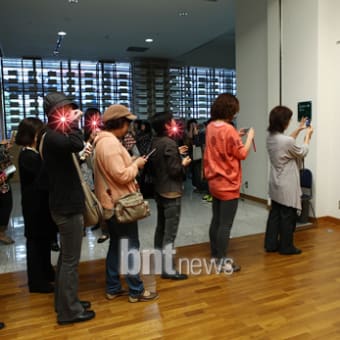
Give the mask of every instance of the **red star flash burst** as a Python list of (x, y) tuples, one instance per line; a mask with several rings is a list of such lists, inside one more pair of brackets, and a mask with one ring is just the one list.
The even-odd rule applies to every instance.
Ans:
[(183, 129), (183, 124), (180, 123), (182, 122), (175, 121), (173, 118), (170, 123), (166, 125), (166, 128), (167, 134), (169, 137), (177, 139), (178, 138), (183, 136), (184, 128)]
[(71, 120), (70, 119), (68, 113), (70, 111), (61, 109), (62, 110), (58, 110), (53, 120), (53, 126), (54, 126), (56, 130), (64, 132), (70, 129)]
[(101, 123), (99, 115), (93, 115), (95, 116), (91, 116), (89, 120), (86, 123), (88, 129), (94, 131), (95, 131), (99, 128)]

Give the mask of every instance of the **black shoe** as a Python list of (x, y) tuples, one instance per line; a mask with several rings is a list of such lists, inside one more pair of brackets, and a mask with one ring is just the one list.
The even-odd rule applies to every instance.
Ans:
[(80, 303), (83, 307), (85, 309), (89, 309), (91, 306), (91, 302), (87, 301), (80, 301)]
[(271, 249), (265, 248), (265, 251), (269, 253), (272, 252), (276, 252), (279, 250), (277, 249)]
[(91, 226), (91, 231), (92, 231), (96, 230), (100, 228), (100, 224), (99, 223), (97, 224), (92, 227)]
[(3, 329), (5, 326), (6, 325), (2, 322), (0, 322), (0, 329)]
[(51, 249), (52, 251), (56, 251), (56, 252), (60, 251), (60, 248), (57, 242), (52, 242), (51, 245)]
[(161, 276), (161, 278), (165, 279), (178, 280), (183, 280), (188, 279), (188, 275), (177, 272), (176, 272), (173, 274), (163, 273)]
[(284, 251), (280, 251), (279, 253), (283, 255), (297, 255), (302, 253), (302, 251), (301, 250), (297, 248), (293, 248), (292, 250)]
[(108, 235), (104, 234), (102, 235), (97, 239), (97, 243), (102, 243), (106, 241), (109, 237)]
[(36, 286), (31, 286), (29, 287), (29, 291), (32, 293), (50, 293), (54, 292), (54, 286), (51, 284), (46, 284), (48, 285)]
[(74, 323), (83, 322), (93, 319), (95, 316), (95, 312), (91, 310), (86, 310), (77, 317), (73, 319), (64, 321), (60, 321), (60, 320), (57, 321), (59, 325), (63, 325), (70, 324)]

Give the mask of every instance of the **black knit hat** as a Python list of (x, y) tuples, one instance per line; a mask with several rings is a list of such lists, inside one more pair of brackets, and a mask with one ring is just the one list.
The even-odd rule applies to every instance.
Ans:
[(75, 110), (79, 107), (74, 102), (63, 93), (59, 92), (53, 92), (46, 95), (43, 102), (43, 106), (45, 114), (48, 116), (54, 111), (58, 108), (62, 107), (66, 105), (72, 105)]

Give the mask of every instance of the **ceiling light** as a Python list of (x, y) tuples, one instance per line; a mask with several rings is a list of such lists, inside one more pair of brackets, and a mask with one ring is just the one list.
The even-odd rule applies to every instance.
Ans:
[(74, 4), (78, 4), (79, 0), (68, 0), (69, 3)]
[(66, 34), (66, 32), (61, 31), (59, 32), (58, 32), (56, 44), (54, 51), (53, 50), (53, 55), (57, 56), (60, 52), (61, 46), (62, 41)]
[(152, 43), (154, 40), (151, 38), (147, 38), (146, 37), (145, 42), (150, 43)]

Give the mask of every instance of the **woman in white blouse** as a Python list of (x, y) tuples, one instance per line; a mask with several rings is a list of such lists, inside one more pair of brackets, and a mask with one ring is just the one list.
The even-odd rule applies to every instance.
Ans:
[[(301, 193), (299, 171), (302, 161), (307, 154), (309, 149), (309, 143), (314, 129), (310, 126), (306, 128), (306, 119), (302, 119), (297, 129), (292, 132), (290, 136), (285, 135), (284, 132), (288, 127), (293, 113), (290, 109), (284, 106), (277, 106), (270, 111), (267, 144), (267, 149), (270, 160), (269, 196), (271, 200), (271, 209), (268, 217), (266, 230), (264, 247), (267, 252), (273, 252), (277, 251), (281, 254), (289, 255), (294, 254), (300, 254), (302, 251), (294, 246), (293, 235), (296, 224), (297, 210), (301, 210)], [(303, 145), (299, 146), (296, 143), (296, 138), (300, 132), (306, 129), (306, 134)]]

